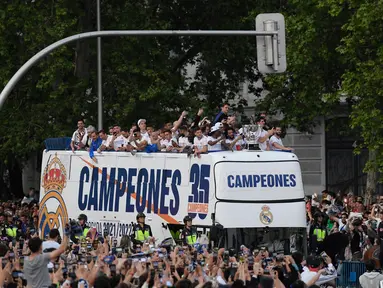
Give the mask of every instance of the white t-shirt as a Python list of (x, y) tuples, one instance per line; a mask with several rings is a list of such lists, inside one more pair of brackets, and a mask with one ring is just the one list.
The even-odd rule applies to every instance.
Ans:
[(188, 137), (182, 136), (183, 137), (179, 137), (178, 142), (179, 142), (179, 146), (182, 147), (191, 146), (191, 142), (190, 144)]
[[(243, 139), (239, 139), (235, 144), (233, 148), (235, 150), (236, 150), (236, 146), (239, 146), (241, 151), (243, 147), (243, 145), (247, 144), (246, 143)], [(230, 145), (236, 138), (236, 137), (232, 139), (228, 138), (225, 141), (226, 144)]]
[(204, 146), (207, 146), (208, 144), (208, 140), (207, 140), (208, 138), (207, 137), (203, 135), (201, 139), (197, 138), (199, 137), (194, 137), (194, 139), (193, 143), (194, 147), (196, 147), (200, 150), (202, 150)]
[(259, 142), (259, 138), (261, 138), (269, 134), (268, 133), (268, 132), (264, 130), (262, 130), (257, 139), (257, 143), (259, 144), (259, 147), (262, 151), (266, 151), (267, 150), (268, 142), (269, 144), (269, 139), (266, 139), (263, 143)]
[(339, 225), (339, 231), (345, 231), (346, 229), (347, 223), (345, 224), (343, 224), (342, 219), (339, 219), (338, 223)]
[[(324, 275), (320, 275), (319, 279), (314, 283), (319, 286), (333, 280), (337, 278), (337, 272), (333, 265), (333, 264), (330, 263), (326, 269), (326, 274)], [(311, 271), (306, 267), (303, 267), (303, 271), (301, 274), (301, 279), (306, 285), (310, 282), (312, 278), (316, 276), (317, 272)]]
[(119, 136), (114, 140), (113, 145), (114, 150), (116, 150), (121, 147), (126, 145), (128, 142), (126, 138), (123, 136), (121, 135)]
[[(222, 150), (222, 146), (221, 144), (222, 140), (218, 142), (214, 145), (210, 145), (209, 143), (208, 147), (208, 151), (218, 151)], [(207, 141), (208, 142), (213, 141), (217, 141), (217, 138), (211, 137), (213, 136), (208, 136)]]
[(148, 133), (149, 132), (142, 133), (141, 131), (142, 140), (143, 140), (147, 141), (148, 145), (150, 142), (150, 137)]
[(165, 146), (165, 148), (162, 148), (161, 151), (166, 151), (166, 148), (170, 147), (171, 145), (172, 147), (172, 140), (165, 139), (161, 139), (163, 140), (160, 140), (160, 144), (161, 148), (163, 146)]
[(72, 140), (77, 146), (80, 142), (85, 145), (87, 140), (87, 135), (88, 137), (87, 131), (85, 128), (84, 130), (80, 132), (81, 131), (77, 130), (73, 133), (71, 141)]
[(109, 146), (113, 138), (113, 136), (109, 135), (108, 135), (106, 140), (102, 140), (102, 145), (106, 147), (110, 147)]
[(45, 241), (43, 241), (42, 246), (43, 251), (47, 249), (52, 249), (50, 248), (58, 249), (60, 246), (60, 244), (55, 241), (49, 240)]
[(284, 146), (283, 145), (282, 139), (277, 137), (278, 136), (273, 135), (270, 139), (269, 141), (270, 145), (270, 150), (278, 151), (282, 150), (273, 146), (273, 143), (276, 143), (280, 145), (280, 146)]
[[(134, 148), (138, 148), (137, 147), (136, 143), (139, 144), (144, 141), (146, 141), (146, 138), (145, 140), (142, 136), (141, 139), (136, 139), (135, 141), (131, 141), (129, 144), (133, 146)], [(128, 140), (127, 139), (127, 143), (126, 145), (128, 144)]]

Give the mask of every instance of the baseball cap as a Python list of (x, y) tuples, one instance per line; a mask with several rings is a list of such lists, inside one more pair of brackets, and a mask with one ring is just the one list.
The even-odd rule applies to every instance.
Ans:
[(141, 122), (146, 122), (146, 119), (140, 119), (137, 121), (137, 125), (140, 125)]

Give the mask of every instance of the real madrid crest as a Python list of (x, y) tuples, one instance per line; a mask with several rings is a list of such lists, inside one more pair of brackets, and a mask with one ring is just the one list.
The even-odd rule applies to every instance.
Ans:
[(65, 226), (68, 222), (68, 214), (66, 205), (62, 194), (67, 182), (67, 176), (65, 167), (57, 156), (57, 153), (47, 165), (42, 178), (42, 187), (44, 190), (45, 196), (40, 200), (39, 219), (39, 228), (41, 237), (44, 238), (48, 235), (51, 229), (58, 229), (63, 236)]
[(265, 204), (262, 208), (262, 210), (259, 217), (262, 224), (266, 225), (270, 225), (272, 223), (273, 219), (273, 215), (270, 210), (270, 207), (266, 205)]

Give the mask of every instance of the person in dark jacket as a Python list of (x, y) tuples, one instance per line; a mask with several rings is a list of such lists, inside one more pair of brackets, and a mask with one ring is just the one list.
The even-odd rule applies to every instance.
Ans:
[(321, 212), (317, 212), (314, 216), (314, 223), (311, 225), (309, 235), (309, 241), (310, 249), (311, 253), (320, 254), (323, 250), (324, 252), (324, 241), (328, 235), (327, 234), (326, 226), (324, 222), (323, 221), (323, 215)]

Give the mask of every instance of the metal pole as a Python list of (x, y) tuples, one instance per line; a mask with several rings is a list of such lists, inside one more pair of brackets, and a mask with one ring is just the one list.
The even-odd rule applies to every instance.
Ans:
[[(97, 40), (97, 84), (98, 90), (97, 88), (98, 94), (98, 130), (104, 129), (103, 128), (103, 108), (102, 87), (102, 62), (101, 41), (101, 37), (98, 37)], [(101, 31), (101, 26), (100, 7), (100, 0), (97, 0), (97, 31)]]
[(27, 61), (13, 76), (1, 92), (0, 97), (0, 110), (8, 96), (19, 81), (28, 70), (39, 61), (47, 55), (59, 47), (68, 43), (85, 39), (92, 38), (110, 36), (201, 36), (199, 35), (206, 36), (268, 36), (277, 35), (278, 31), (259, 31), (259, 32), (251, 30), (178, 30), (120, 30), (115, 31), (103, 31), (82, 33), (62, 39), (54, 43), (42, 50)]

